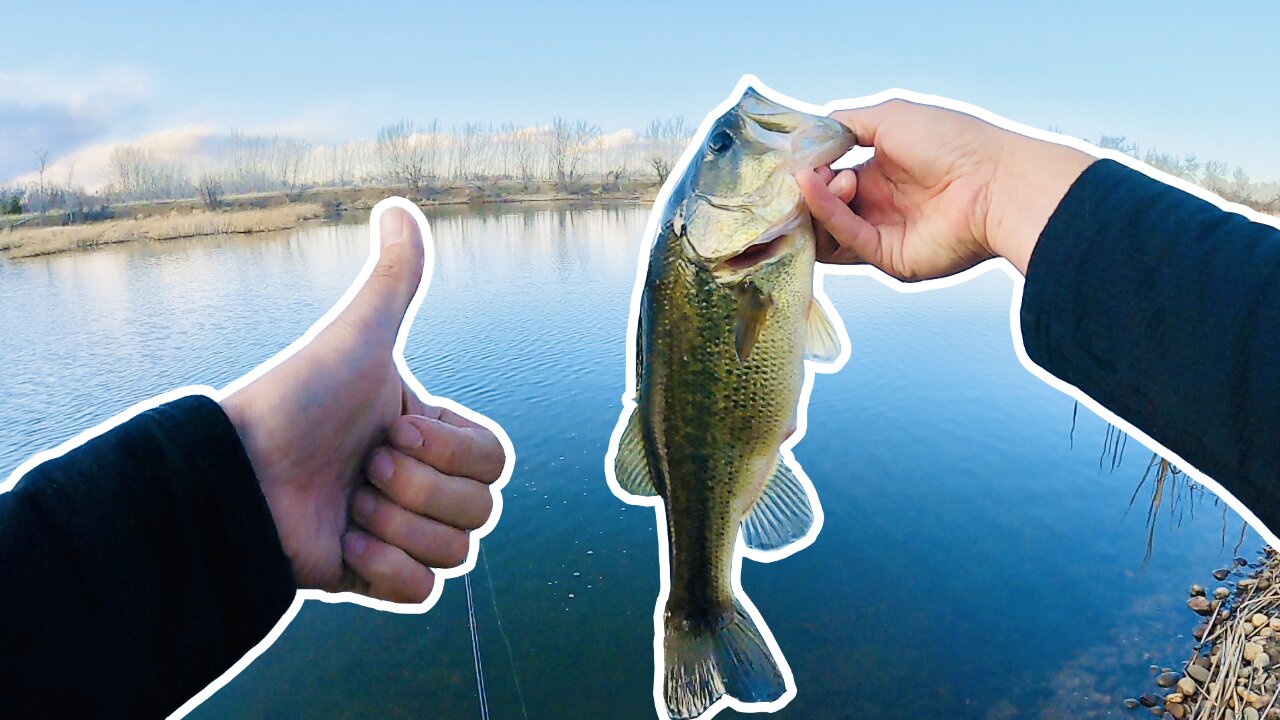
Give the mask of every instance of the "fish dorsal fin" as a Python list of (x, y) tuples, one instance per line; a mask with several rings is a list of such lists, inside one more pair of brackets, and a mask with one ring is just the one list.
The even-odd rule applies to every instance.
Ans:
[(614, 469), (616, 480), (621, 488), (632, 495), (649, 497), (658, 495), (654, 482), (645, 446), (640, 420), (641, 415), (638, 409), (632, 412), (627, 425), (620, 439)]
[(806, 336), (805, 359), (811, 360), (822, 363), (832, 363), (838, 358), (841, 348), (840, 339), (833, 322), (819, 303), (811, 298), (806, 317)]
[(757, 550), (779, 550), (804, 537), (814, 524), (814, 512), (807, 494), (801, 482), (780, 455), (772, 476), (741, 525), (742, 531), (747, 547)]

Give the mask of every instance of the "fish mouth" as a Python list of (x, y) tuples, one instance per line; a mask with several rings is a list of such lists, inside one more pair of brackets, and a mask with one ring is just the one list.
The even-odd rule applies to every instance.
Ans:
[(788, 248), (787, 237), (798, 227), (805, 217), (803, 202), (798, 202), (790, 213), (758, 236), (753, 242), (740, 252), (717, 263), (722, 269), (736, 274), (761, 266), (775, 260), (784, 254)]
[(783, 236), (778, 236), (761, 243), (755, 243), (749, 246), (742, 252), (723, 261), (722, 266), (729, 270), (736, 271), (746, 270), (768, 262), (783, 254)]

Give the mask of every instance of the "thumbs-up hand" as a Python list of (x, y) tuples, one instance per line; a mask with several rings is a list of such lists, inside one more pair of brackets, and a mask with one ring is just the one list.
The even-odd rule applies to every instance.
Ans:
[(493, 508), (496, 490), (491, 487), (510, 459), (492, 431), (448, 410), (424, 405), (401, 376), (393, 359), (394, 345), (407, 310), (422, 279), (425, 254), (422, 230), (406, 210), (390, 206), (380, 214), (378, 264), (347, 306), (307, 344), (221, 402), (240, 435), (274, 519), (298, 586), (335, 592), (350, 590), (383, 600), (420, 603), (430, 595), (436, 579), (431, 567), (452, 567), (464, 563), (469, 547), (467, 532), (484, 524)]

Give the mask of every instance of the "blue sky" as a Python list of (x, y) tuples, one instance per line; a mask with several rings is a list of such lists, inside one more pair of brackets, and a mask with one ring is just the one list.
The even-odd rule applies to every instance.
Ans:
[(316, 141), (374, 136), (379, 126), (398, 119), (543, 123), (558, 115), (589, 118), (606, 130), (644, 127), (652, 118), (680, 114), (696, 122), (729, 92), (742, 72), (754, 73), (780, 92), (813, 102), (864, 95), (895, 86), (952, 97), (1029, 124), (1092, 139), (1104, 134), (1123, 134), (1145, 145), (1243, 166), (1257, 180), (1280, 180), (1280, 91), (1280, 2), (1235, 3), (1230, 11), (1210, 11), (1203, 2), (1080, 3), (1054, 8), (1015, 2), (943, 9), (932, 3), (537, 3), (469, 2), (456, 4), (317, 2), (267, 5), (226, 0), (182, 6), (174, 3), (17, 3), (3, 9), (4, 26), (41, 31), (6, 33), (0, 48), (0, 180), (27, 171), (33, 148), (47, 145), (55, 157), (90, 144), (124, 141), (160, 131), (193, 126), (298, 133)]

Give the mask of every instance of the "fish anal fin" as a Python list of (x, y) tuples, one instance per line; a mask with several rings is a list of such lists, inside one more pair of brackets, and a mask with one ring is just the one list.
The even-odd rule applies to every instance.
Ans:
[(806, 315), (806, 335), (805, 358), (819, 363), (832, 363), (839, 357), (841, 349), (840, 339), (833, 322), (819, 303), (815, 300), (811, 300)]
[(781, 549), (806, 536), (814, 524), (814, 511), (804, 487), (800, 480), (779, 455), (772, 475), (741, 525), (744, 541), (749, 548), (766, 551)]
[(633, 495), (647, 497), (658, 495), (644, 442), (643, 432), (640, 420), (641, 414), (638, 409), (633, 411), (629, 418), (628, 423), (620, 439), (614, 467), (615, 477), (623, 490)]

